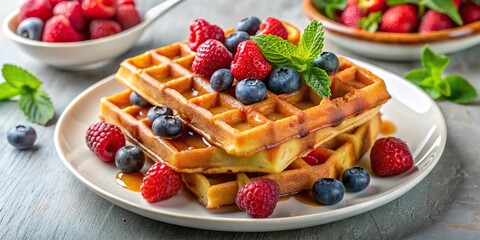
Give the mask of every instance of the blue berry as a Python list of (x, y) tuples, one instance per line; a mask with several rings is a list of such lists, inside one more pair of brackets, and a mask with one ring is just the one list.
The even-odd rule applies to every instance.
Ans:
[(10, 144), (16, 148), (22, 150), (26, 149), (30, 149), (34, 146), (33, 145), (36, 140), (37, 136), (35, 131), (32, 127), (23, 125), (17, 125), (17, 126), (10, 128), (7, 133), (7, 139)]
[(236, 30), (238, 31), (242, 31), (246, 32), (250, 35), (255, 35), (258, 30), (260, 26), (260, 21), (257, 17), (251, 16), (248, 17), (243, 19), (237, 24)]
[(269, 90), (277, 94), (288, 93), (292, 93), (299, 90), (302, 81), (298, 72), (294, 69), (290, 67), (280, 67), (275, 69), (270, 73), (267, 84)]
[(173, 113), (172, 109), (166, 106), (155, 106), (151, 108), (150, 108), (147, 114), (147, 118), (149, 119), (151, 123), (157, 118), (161, 116), (168, 115), (173, 115)]
[(346, 190), (352, 192), (358, 192), (364, 190), (369, 184), (370, 180), (370, 176), (368, 172), (364, 168), (360, 167), (353, 167), (346, 170), (345, 171), (342, 175), (342, 181)]
[(313, 66), (316, 67), (320, 68), (325, 70), (329, 75), (337, 71), (337, 70), (339, 66), (339, 61), (336, 55), (330, 52), (324, 52), (318, 57), (313, 62)]
[(211, 77), (210, 80), (210, 84), (213, 89), (218, 92), (226, 91), (227, 90), (231, 87), (233, 83), (234, 77), (232, 73), (229, 69), (220, 69), (216, 71), (215, 71)]
[(242, 103), (247, 105), (261, 101), (266, 98), (266, 85), (261, 81), (256, 79), (250, 78), (249, 79), (245, 79), (241, 81), (236, 85), (235, 92), (236, 98)]
[(241, 31), (236, 31), (226, 38), (225, 43), (225, 47), (234, 55), (236, 54), (238, 45), (242, 42), (248, 40), (249, 40), (250, 36), (247, 32)]
[(153, 132), (157, 135), (164, 138), (172, 138), (176, 137), (180, 135), (182, 131), (182, 123), (179, 118), (169, 115), (165, 115), (157, 118), (153, 121), (152, 128)]
[(44, 22), (39, 18), (34, 17), (30, 17), (30, 18), (25, 19), (21, 22), (20, 23), (17, 28), (17, 34), (25, 38), (31, 39), (32, 40), (36, 40), (40, 41), (42, 38), (43, 31), (44, 27)]
[(142, 97), (135, 92), (132, 91), (129, 97), (130, 101), (131, 104), (136, 105), (142, 107), (149, 107), (152, 105)]
[(344, 195), (344, 187), (341, 182), (333, 178), (323, 178), (316, 181), (313, 185), (312, 192), (314, 197), (316, 201), (324, 205), (331, 205), (335, 204), (339, 202), (343, 199)]
[(143, 167), (145, 162), (145, 156), (141, 149), (135, 146), (123, 146), (122, 148), (118, 149), (115, 155), (115, 163), (118, 169), (119, 169), (123, 172), (127, 172), (129, 173), (136, 172), (140, 171)]

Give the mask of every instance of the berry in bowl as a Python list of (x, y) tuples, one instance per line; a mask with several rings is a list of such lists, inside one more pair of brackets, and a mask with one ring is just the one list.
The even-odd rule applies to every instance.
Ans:
[(304, 0), (303, 7), (308, 18), (321, 20), (326, 30), (327, 38), (339, 46), (356, 54), (375, 59), (399, 61), (412, 60), (420, 60), (422, 48), (427, 44), (436, 52), (443, 54), (457, 52), (476, 45), (480, 42), (480, 6), (476, 5), (475, 1), (451, 0), (417, 1), (395, 0), (346, 0), (334, 1)]
[(86, 0), (82, 1), (36, 0), (26, 0), (19, 9), (9, 14), (3, 21), (2, 28), (4, 33), (21, 49), (33, 58), (38, 59), (50, 66), (65, 70), (86, 70), (100, 67), (110, 62), (116, 57), (127, 51), (133, 45), (143, 32), (156, 18), (182, 0), (171, 0), (163, 2), (142, 15), (138, 10), (134, 0)]

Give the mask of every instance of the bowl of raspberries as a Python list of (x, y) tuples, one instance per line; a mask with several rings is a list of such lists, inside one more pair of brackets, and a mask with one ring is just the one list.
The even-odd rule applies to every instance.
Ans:
[(359, 55), (380, 60), (401, 61), (420, 60), (422, 47), (427, 44), (435, 51), (442, 54), (447, 54), (463, 50), (476, 45), (480, 43), (480, 0), (349, 0), (304, 0), (303, 8), (307, 16), (312, 19), (318, 19), (323, 23), (328, 39), (343, 48)]
[(142, 33), (144, 28), (134, 27), (142, 23), (142, 17), (133, 0), (26, 0), (19, 9), (11, 13), (4, 19), (2, 28), (5, 34), (25, 52), (32, 57), (56, 68), (67, 70), (86, 70), (102, 66), (110, 62), (117, 56), (128, 50), (135, 42)]

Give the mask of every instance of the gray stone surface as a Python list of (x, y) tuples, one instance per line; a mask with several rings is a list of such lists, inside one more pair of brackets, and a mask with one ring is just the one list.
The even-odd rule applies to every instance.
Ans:
[[(464, 106), (443, 102), (438, 102), (448, 124), (448, 139), (445, 151), (437, 166), (422, 182), (397, 200), (369, 212), (334, 223), (308, 228), (281, 232), (261, 233), (228, 233), (185, 228), (151, 220), (120, 208), (98, 196), (84, 186), (61, 164), (53, 145), (55, 122), (45, 127), (35, 126), (38, 135), (37, 146), (34, 151), (17, 151), (6, 142), (6, 130), (17, 123), (27, 123), (14, 102), (0, 102), (0, 220), (0, 239), (85, 239), (89, 238), (106, 239), (155, 239), (159, 238), (176, 239), (322, 239), (480, 239), (480, 163), (478, 159), (480, 152), (478, 145), (480, 130), (480, 110), (478, 101), (472, 105)], [(90, 85), (115, 72), (120, 61), (126, 57), (136, 55), (146, 50), (188, 38), (188, 24), (197, 18), (204, 18), (225, 28), (232, 26), (240, 19), (249, 15), (255, 15), (261, 18), (275, 16), (302, 28), (308, 23), (302, 11), (300, 1), (282, 0), (273, 1), (251, 0), (236, 1), (189, 0), (157, 21), (131, 50), (101, 69), (76, 73), (59, 71), (46, 66), (21, 52), (4, 34), (0, 34), (0, 64), (12, 63), (26, 68), (40, 78), (53, 99), (58, 117), (70, 101)], [(446, 74), (461, 74), (471, 81), (476, 89), (480, 89), (479, 68), (480, 46), (451, 55), (452, 62)], [(417, 63), (395, 63), (375, 61), (355, 56), (338, 48), (332, 43), (327, 41), (325, 49), (364, 60), (400, 75), (421, 64)], [(0, 19), (20, 5), (20, 1), (0, 0)], [(156, 1), (140, 1), (142, 9), (146, 9)]]

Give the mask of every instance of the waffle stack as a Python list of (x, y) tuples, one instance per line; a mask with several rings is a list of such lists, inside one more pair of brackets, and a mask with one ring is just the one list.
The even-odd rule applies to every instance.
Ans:
[[(131, 142), (141, 148), (153, 161), (162, 161), (181, 174), (186, 187), (209, 209), (232, 204), (239, 186), (255, 177), (264, 176), (274, 179), (280, 186), (281, 194), (291, 194), (310, 188), (315, 180), (322, 177), (336, 177), (345, 169), (355, 164), (368, 149), (377, 135), (380, 124), (379, 109), (390, 97), (382, 80), (368, 71), (341, 57), (339, 70), (330, 76), (332, 97), (320, 97), (306, 85), (293, 94), (276, 94), (268, 92), (265, 100), (246, 106), (236, 99), (233, 91), (216, 92), (210, 87), (209, 80), (192, 72), (192, 65), (195, 55), (185, 42), (171, 44), (123, 61), (115, 78), (129, 90), (102, 99), (100, 114), (102, 120), (119, 126)], [(165, 105), (173, 109), (185, 126), (184, 134), (174, 139), (162, 139), (153, 133), (150, 122), (146, 116), (149, 109), (130, 104), (129, 97), (132, 90), (154, 105)], [(323, 153), (327, 160), (322, 165), (310, 166), (300, 158), (313, 150)], [(289, 40), (296, 44), (299, 40), (300, 32), (291, 25), (284, 23), (289, 34)]]

